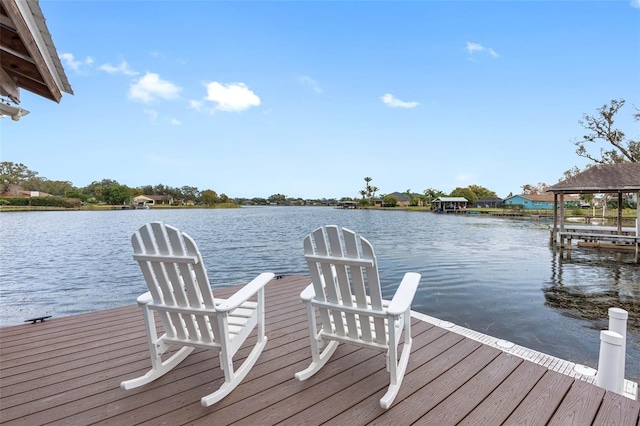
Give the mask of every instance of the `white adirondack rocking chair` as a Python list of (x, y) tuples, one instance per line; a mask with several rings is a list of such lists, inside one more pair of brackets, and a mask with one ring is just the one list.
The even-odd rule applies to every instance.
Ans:
[[(275, 275), (264, 272), (227, 299), (214, 299), (201, 255), (194, 241), (189, 235), (161, 222), (152, 222), (143, 226), (132, 236), (133, 256), (138, 262), (150, 290), (137, 298), (138, 305), (143, 309), (152, 369), (143, 376), (122, 382), (121, 387), (126, 390), (144, 385), (162, 376), (180, 363), (197, 347), (219, 351), (220, 367), (224, 372), (225, 381), (218, 390), (202, 398), (201, 402), (204, 407), (214, 404), (230, 393), (243, 379), (255, 363), (267, 342), (264, 323), (264, 287)], [(257, 324), (258, 339), (250, 354), (238, 369), (234, 371), (233, 356)], [(165, 333), (158, 337), (154, 317), (154, 311), (158, 315)], [(182, 347), (164, 361), (161, 356), (171, 348)]]
[[(375, 254), (370, 243), (350, 230), (331, 225), (319, 228), (304, 239), (305, 258), (313, 281), (300, 295), (307, 308), (312, 356), (312, 362), (308, 368), (294, 375), (299, 380), (305, 380), (320, 370), (329, 359), (341, 341), (386, 352), (386, 366), (391, 378), (389, 388), (380, 401), (380, 406), (386, 410), (393, 402), (402, 382), (411, 350), (410, 307), (421, 277), (419, 273), (406, 273), (390, 303), (382, 298)], [(398, 360), (398, 346), (404, 327), (404, 342), (401, 356)], [(330, 341), (320, 353), (324, 340)], [(320, 320), (318, 325), (316, 317), (316, 309)]]

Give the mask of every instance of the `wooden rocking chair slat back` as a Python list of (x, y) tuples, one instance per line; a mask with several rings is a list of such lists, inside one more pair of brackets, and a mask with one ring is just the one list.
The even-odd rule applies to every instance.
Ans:
[[(200, 252), (191, 237), (173, 227), (157, 222), (153, 222), (143, 227), (132, 236), (132, 243), (134, 250), (134, 256), (138, 261), (149, 286), (154, 304), (163, 305), (163, 309), (157, 310), (168, 337), (190, 340), (205, 343), (214, 343), (219, 342), (215, 319), (203, 311), (195, 312), (204, 308), (215, 312), (215, 303)], [(194, 308), (194, 312), (180, 313), (169, 310), (171, 306), (182, 308)]]
[[(306, 258), (317, 299), (341, 306), (351, 307), (356, 306), (372, 313), (383, 314), (382, 298), (375, 254), (371, 245), (365, 238), (359, 237), (352, 231), (345, 229), (340, 230), (337, 226), (327, 226), (316, 230), (305, 238), (304, 245)], [(337, 335), (385, 344), (387, 336), (384, 319), (380, 315), (373, 316), (362, 313), (356, 313), (319, 307), (321, 323), (325, 330), (333, 330)]]

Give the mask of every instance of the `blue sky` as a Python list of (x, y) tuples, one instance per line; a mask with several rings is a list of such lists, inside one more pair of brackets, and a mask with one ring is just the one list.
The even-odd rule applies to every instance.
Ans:
[(570, 141), (585, 134), (577, 120), (613, 99), (627, 99), (616, 124), (632, 138), (640, 134), (638, 123), (631, 120), (632, 105), (640, 107), (640, 1), (608, 1), (380, 2), (54, 1), (40, 0), (47, 23), (75, 95), (65, 95), (59, 105), (23, 91), (21, 106), (31, 113), (17, 122), (1, 119), (2, 161), (21, 162), (50, 180), (69, 180), (78, 188), (107, 177), (132, 187), (145, 185), (194, 186), (235, 197), (267, 197), (275, 193), (307, 198), (357, 196), (367, 175), (382, 193), (433, 188), (446, 192), (472, 184), (484, 186), (502, 196), (520, 192), (522, 184), (556, 183), (568, 168), (585, 165)]

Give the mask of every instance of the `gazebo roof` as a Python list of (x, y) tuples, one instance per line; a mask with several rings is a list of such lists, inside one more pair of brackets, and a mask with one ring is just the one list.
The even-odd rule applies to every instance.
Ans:
[(550, 187), (547, 192), (580, 193), (615, 193), (640, 192), (640, 163), (625, 163), (621, 164), (602, 164), (594, 165), (583, 171)]

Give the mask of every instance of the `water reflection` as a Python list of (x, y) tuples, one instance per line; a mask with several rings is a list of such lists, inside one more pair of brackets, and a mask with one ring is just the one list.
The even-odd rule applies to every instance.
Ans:
[(550, 285), (543, 287), (547, 306), (558, 310), (569, 316), (584, 320), (595, 321), (600, 327), (605, 328), (609, 307), (618, 307), (624, 309), (629, 313), (628, 324), (628, 329), (633, 332), (640, 332), (640, 267), (633, 265), (629, 258), (633, 261), (633, 256), (626, 253), (589, 250), (578, 250), (570, 259), (564, 259), (560, 253), (551, 259), (551, 276)]

